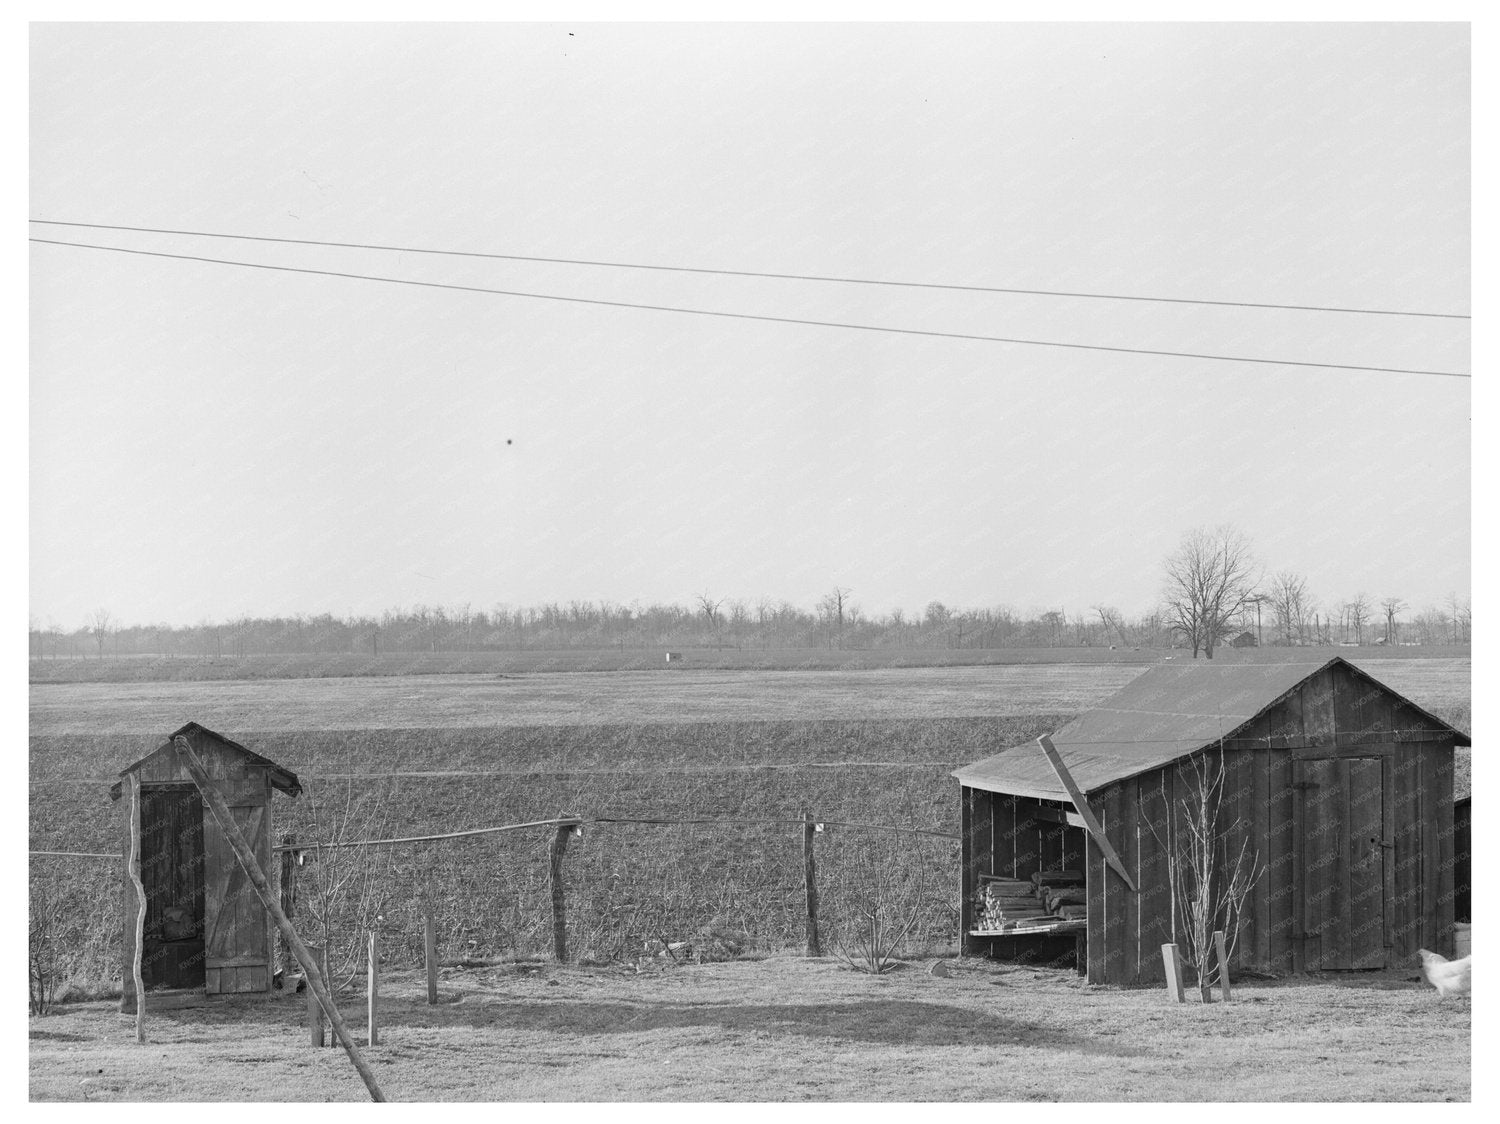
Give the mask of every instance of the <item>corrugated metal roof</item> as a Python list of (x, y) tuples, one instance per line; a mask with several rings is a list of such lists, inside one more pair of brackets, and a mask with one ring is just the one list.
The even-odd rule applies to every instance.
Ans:
[[(1081, 790), (1085, 793), (1155, 768), (1192, 753), (1228, 735), (1276, 703), (1306, 679), (1331, 664), (1342, 664), (1368, 680), (1369, 675), (1338, 657), (1314, 661), (1221, 664), (1195, 661), (1150, 668), (1095, 708), (1084, 713), (1051, 736), (1053, 742)], [(1068, 801), (1069, 797), (1038, 745), (1032, 741), (959, 769), (952, 774), (965, 786), (1043, 799)], [(1461, 744), (1468, 744), (1468, 737), (1460, 733)]]

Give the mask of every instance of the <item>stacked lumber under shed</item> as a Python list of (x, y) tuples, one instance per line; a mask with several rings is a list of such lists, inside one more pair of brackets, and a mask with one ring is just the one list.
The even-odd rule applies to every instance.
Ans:
[(1085, 874), (1080, 871), (1050, 871), (1035, 873), (1027, 880), (988, 875), (980, 877), (982, 889), (975, 916), (976, 929), (991, 932), (1042, 925), (1055, 921), (1080, 919), (1086, 916)]

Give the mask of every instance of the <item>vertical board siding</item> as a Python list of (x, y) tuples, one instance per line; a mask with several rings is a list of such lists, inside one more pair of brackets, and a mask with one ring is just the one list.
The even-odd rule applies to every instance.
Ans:
[(1264, 868), (1255, 893), (1266, 899), (1268, 921), (1267, 970), (1276, 974), (1287, 974), (1294, 971), (1293, 933), (1296, 925), (1294, 900), (1296, 895), (1295, 792), (1293, 788), (1293, 765), (1289, 754), (1266, 749), (1263, 764), (1267, 783), (1266, 828)]
[(1454, 897), (1454, 832), (1453, 765), (1451, 744), (1432, 742), (1424, 744), (1424, 756), (1432, 762), (1432, 785), (1423, 811), (1428, 823), (1434, 824), (1436, 836), (1433, 850), (1436, 864), (1432, 889), (1433, 907), (1429, 914), (1428, 925), (1434, 950), (1449, 956), (1453, 955)]
[(1392, 851), (1394, 880), (1392, 954), (1398, 965), (1411, 962), (1421, 944), (1421, 877), (1422, 847), (1420, 781), (1421, 757), (1419, 748), (1413, 744), (1397, 744), (1393, 762), (1393, 805), (1396, 817)]
[(993, 795), (993, 823), (992, 838), (993, 864), (991, 872), (1009, 877), (1015, 877), (1016, 859), (1016, 845), (1015, 830), (1017, 819), (1017, 805), (1019, 798), (1013, 795)]
[(1303, 682), (1294, 697), (1300, 697), (1303, 731), (1307, 743), (1318, 745), (1332, 745), (1335, 727), (1334, 681), (1329, 670), (1325, 669)]
[[(1223, 828), (1226, 835), (1226, 859), (1229, 864), (1236, 864), (1243, 856), (1246, 863), (1258, 861), (1264, 850), (1263, 833), (1259, 826), (1264, 810), (1257, 807), (1254, 797), (1257, 766), (1255, 751), (1242, 749), (1224, 751)], [(1250, 929), (1258, 887), (1251, 885), (1245, 897), (1233, 932), (1226, 932), (1226, 939), (1232, 947), (1231, 962), (1236, 969), (1254, 961)]]
[(1086, 845), (1086, 896), (1087, 922), (1086, 977), (1089, 984), (1104, 983), (1106, 978), (1106, 933), (1105, 874), (1107, 867), (1102, 851), (1090, 836)]
[(1348, 824), (1349, 866), (1350, 966), (1355, 969), (1372, 969), (1385, 967), (1385, 885), (1382, 841), (1384, 808), (1381, 759), (1376, 756), (1348, 759)]
[[(1140, 895), (1125, 885), (1124, 881), (1111, 872), (1110, 883), (1118, 902), (1118, 909), (1111, 912), (1119, 917), (1119, 937), (1120, 955), (1115, 970), (1121, 984), (1134, 984), (1138, 982), (1144, 958), (1140, 938)], [(1109, 833), (1112, 841), (1117, 840), (1116, 847), (1124, 866), (1135, 882), (1138, 891), (1141, 886), (1139, 858), (1139, 786), (1135, 778), (1116, 786), (1117, 798), (1113, 803), (1116, 811), (1115, 827)]]
[(1455, 922), (1469, 922), (1471, 918), (1471, 821), (1472, 803), (1469, 798), (1454, 804), (1454, 884)]
[(960, 875), (960, 949), (965, 955), (974, 951), (974, 943), (969, 931), (973, 928), (973, 900), (975, 892), (975, 857), (981, 841), (976, 840), (973, 828), (972, 808), (975, 790), (963, 785), (960, 790), (960, 818), (961, 852)]
[(1162, 983), (1166, 977), (1159, 947), (1173, 939), (1172, 915), (1173, 909), (1167, 833), (1172, 795), (1170, 770), (1159, 770), (1136, 779), (1137, 828), (1136, 833), (1136, 856), (1134, 870), (1140, 892), (1137, 898), (1138, 983)]

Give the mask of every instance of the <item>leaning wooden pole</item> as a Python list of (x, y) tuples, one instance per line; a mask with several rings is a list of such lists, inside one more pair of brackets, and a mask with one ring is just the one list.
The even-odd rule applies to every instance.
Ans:
[(146, 1043), (143, 968), (143, 946), (147, 901), (141, 873), (142, 796), (139, 774), (131, 772), (130, 858), (129, 874), (137, 895), (138, 907), (135, 919), (132, 965), (132, 979), (136, 1003), (136, 1042)]
[(178, 756), (191, 775), (205, 802), (264, 906), (286, 939), (320, 1005), (327, 1016), (335, 1034), (364, 1082), (373, 1101), (383, 1102), (387, 1099), (348, 1031), (327, 988), (319, 965), (284, 913), (249, 845), (240, 831), (226, 802), (186, 738), (180, 735), (172, 740)]

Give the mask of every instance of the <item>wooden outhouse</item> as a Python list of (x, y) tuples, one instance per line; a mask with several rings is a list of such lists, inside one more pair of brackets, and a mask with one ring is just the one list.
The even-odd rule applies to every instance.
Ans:
[[(1160, 946), (1174, 940), (1174, 911), (1169, 859), (1178, 844), (1198, 766), (1222, 766), (1217, 873), (1246, 845), (1263, 871), (1245, 901), (1230, 968), (1272, 974), (1407, 966), (1421, 947), (1451, 955), (1454, 923), (1454, 747), (1470, 745), (1469, 737), (1340, 658), (1320, 662), (1254, 663), (1189, 662), (1154, 667), (1050, 737), (1061, 767), (1035, 742), (1020, 745), (954, 772), (961, 785), (963, 947), (967, 953), (1005, 956), (1017, 942), (975, 925), (975, 905), (986, 875), (1027, 880), (1033, 873), (1071, 867), (1084, 871), (1086, 900), (1085, 971), (1090, 982), (1130, 985), (1160, 982), (1164, 975)], [(1131, 884), (1116, 870), (1083, 814), (1089, 811)]]
[(138, 896), (129, 872), (131, 777), (139, 777), (141, 792), (140, 869), (147, 905), (142, 946), (143, 985), (147, 989), (204, 989), (208, 994), (270, 991), (273, 943), (269, 916), (171, 743), (178, 735), (185, 736), (220, 791), (267, 876), (271, 878), (272, 794), (276, 790), (294, 797), (302, 790), (295, 773), (194, 722), (174, 732), (159, 749), (124, 769), (110, 796), (125, 807), (124, 982), (122, 1010), (135, 1010), (133, 963)]

